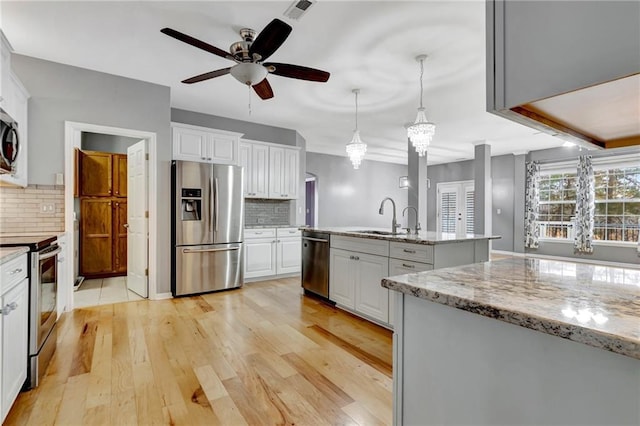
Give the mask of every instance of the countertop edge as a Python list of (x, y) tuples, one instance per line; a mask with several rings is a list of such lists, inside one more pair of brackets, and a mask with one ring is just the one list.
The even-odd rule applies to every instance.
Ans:
[(384, 241), (406, 243), (428, 245), (435, 245), (473, 241), (500, 239), (501, 236), (474, 235), (469, 237), (448, 239), (442, 239), (417, 238), (412, 234), (390, 235), (379, 235), (327, 228), (319, 228), (299, 227), (300, 230), (304, 231), (306, 230), (316, 232), (327, 233), (333, 235), (352, 237), (358, 238), (380, 240)]
[(539, 316), (493, 306), (489, 304), (475, 302), (458, 296), (450, 295), (421, 288), (414, 287), (405, 283), (401, 283), (389, 278), (383, 278), (381, 285), (386, 288), (422, 299), (483, 316), (544, 333), (630, 357), (640, 360), (640, 343), (620, 336)]

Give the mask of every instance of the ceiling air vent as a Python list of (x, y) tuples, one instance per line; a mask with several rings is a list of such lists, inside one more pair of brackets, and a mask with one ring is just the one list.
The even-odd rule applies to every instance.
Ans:
[(284, 16), (294, 20), (299, 20), (308, 10), (315, 2), (315, 0), (295, 0), (287, 9), (284, 13)]

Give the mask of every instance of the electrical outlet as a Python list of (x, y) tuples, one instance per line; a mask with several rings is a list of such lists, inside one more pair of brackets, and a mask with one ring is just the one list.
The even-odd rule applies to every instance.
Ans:
[(51, 203), (41, 203), (40, 208), (40, 212), (44, 214), (54, 214), (55, 212), (55, 204)]
[(263, 218), (258, 218), (257, 221), (258, 224), (263, 224), (265, 223), (265, 219)]

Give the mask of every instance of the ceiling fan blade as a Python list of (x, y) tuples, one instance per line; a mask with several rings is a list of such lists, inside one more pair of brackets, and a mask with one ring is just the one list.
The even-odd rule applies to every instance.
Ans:
[(225, 75), (230, 73), (231, 67), (225, 68), (205, 73), (183, 80), (182, 83), (191, 84), (195, 83), (221, 76)]
[[(264, 66), (268, 68), (271, 73), (280, 76), (304, 80), (319, 82), (327, 82), (330, 76), (330, 73), (320, 70), (302, 66), (282, 63), (263, 63)], [(271, 71), (271, 67), (274, 67), (273, 71)]]
[(237, 62), (235, 58), (229, 53), (225, 51), (207, 43), (185, 34), (170, 28), (164, 28), (160, 31), (165, 34), (178, 40), (218, 56), (235, 61)]
[(260, 60), (265, 60), (275, 52), (284, 42), (292, 31), (292, 27), (279, 19), (274, 19), (263, 29), (250, 46), (249, 53), (252, 58), (254, 53), (260, 54)]
[(267, 79), (266, 78), (261, 81), (261, 82), (257, 84), (252, 86), (255, 91), (260, 98), (264, 100), (269, 99), (274, 97), (273, 91)]

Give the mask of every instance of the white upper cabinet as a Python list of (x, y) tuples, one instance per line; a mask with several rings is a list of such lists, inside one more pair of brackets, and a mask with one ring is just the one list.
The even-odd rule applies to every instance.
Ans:
[(299, 152), (297, 149), (274, 147), (269, 147), (269, 198), (278, 199), (297, 199), (299, 182), (298, 180), (299, 170)]
[(172, 123), (173, 159), (200, 162), (235, 165), (239, 164), (239, 141), (242, 134), (214, 129), (178, 123)]
[(245, 168), (245, 172), (244, 193), (246, 198), (268, 198), (269, 168), (269, 147), (265, 144), (249, 142), (243, 139), (240, 143), (240, 160), (239, 164)]
[(11, 70), (11, 47), (0, 29), (0, 107), (18, 123), (19, 145), (19, 152), (14, 169), (14, 173), (0, 175), (0, 182), (7, 185), (26, 187), (28, 184), (27, 155), (28, 157), (28, 104), (29, 94), (17, 76)]

